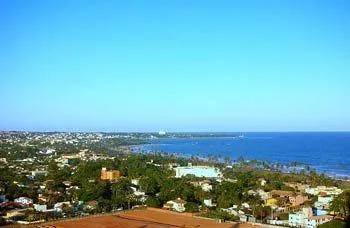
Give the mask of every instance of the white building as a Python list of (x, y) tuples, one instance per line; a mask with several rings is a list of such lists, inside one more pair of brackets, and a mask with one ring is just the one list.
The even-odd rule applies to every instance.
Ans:
[(293, 213), (289, 214), (289, 226), (296, 227), (304, 227), (305, 225), (305, 219), (307, 219), (309, 217), (313, 216), (312, 208), (310, 207), (306, 207), (302, 209), (303, 210), (296, 213)]
[(33, 204), (33, 200), (27, 197), (18, 197), (20, 198), (16, 198), (14, 201), (14, 202), (19, 203), (23, 205), (28, 206), (32, 204)]
[(41, 212), (46, 212), (47, 210), (47, 205), (33, 204), (35, 205), (33, 205), (35, 210)]
[(158, 132), (158, 135), (162, 136), (166, 135), (166, 132), (161, 130), (161, 131)]
[(201, 186), (202, 190), (208, 192), (212, 190), (212, 185), (208, 183), (203, 183)]
[(69, 207), (71, 206), (70, 202), (68, 201), (64, 202), (59, 202), (54, 205), (54, 209), (58, 212), (62, 212), (63, 206), (65, 205)]
[(265, 203), (266, 201), (266, 200), (272, 197), (270, 192), (265, 192), (264, 190), (260, 189), (256, 191), (258, 192), (257, 193), (261, 198)]
[(131, 182), (133, 185), (139, 186), (139, 179), (132, 179)]
[(36, 171), (31, 171), (31, 175), (32, 177), (36, 177), (37, 175), (41, 175), (46, 176), (48, 173), (48, 171), (38, 170), (34, 170)]
[(165, 204), (164, 204), (163, 208), (166, 209), (175, 211), (180, 212), (184, 212), (185, 210), (185, 206), (184, 206), (186, 202), (186, 201), (183, 200), (179, 198), (178, 199), (169, 201)]
[(342, 190), (336, 187), (316, 186), (318, 187), (314, 188), (310, 188), (310, 187), (305, 189), (305, 192), (312, 195), (318, 195), (322, 193), (326, 195), (334, 195), (332, 196), (338, 195), (342, 193)]
[(213, 207), (214, 206), (212, 202), (212, 199), (204, 199), (203, 203), (208, 207)]
[(313, 216), (312, 209), (310, 208), (303, 208), (303, 210), (299, 212), (293, 214), (289, 214), (289, 226), (296, 227), (315, 228), (320, 225), (327, 222), (331, 221), (333, 218), (332, 216), (326, 215)]
[(329, 204), (333, 199), (333, 197), (329, 196), (324, 197), (322, 196), (318, 196), (318, 200), (316, 200), (322, 204)]
[(218, 168), (206, 166), (185, 166), (183, 167), (178, 167), (174, 168), (174, 169), (176, 173), (175, 177), (178, 178), (188, 175), (188, 174), (193, 175), (197, 177), (216, 178), (218, 178), (222, 176), (222, 175)]
[(308, 228), (315, 228), (320, 225), (327, 222), (331, 221), (333, 218), (332, 216), (328, 215), (321, 215), (317, 216), (313, 216), (309, 217), (306, 221), (305, 219), (305, 227)]

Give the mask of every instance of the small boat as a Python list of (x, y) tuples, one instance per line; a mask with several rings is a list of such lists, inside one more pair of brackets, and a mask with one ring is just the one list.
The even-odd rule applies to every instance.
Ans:
[(243, 139), (244, 137), (243, 133), (240, 133), (242, 134), (232, 137), (235, 139)]

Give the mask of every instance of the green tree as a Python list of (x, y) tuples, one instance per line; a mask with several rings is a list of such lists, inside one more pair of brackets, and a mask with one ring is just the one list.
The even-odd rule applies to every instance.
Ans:
[(347, 190), (345, 191), (336, 197), (334, 199), (331, 203), (330, 207), (330, 211), (334, 211), (334, 212), (348, 220), (350, 223), (350, 190)]
[(199, 209), (197, 204), (193, 202), (188, 202), (184, 205), (187, 213), (188, 212), (198, 212)]
[(160, 201), (157, 197), (151, 196), (150, 196), (146, 199), (145, 203), (148, 207), (152, 207), (159, 208), (162, 206)]

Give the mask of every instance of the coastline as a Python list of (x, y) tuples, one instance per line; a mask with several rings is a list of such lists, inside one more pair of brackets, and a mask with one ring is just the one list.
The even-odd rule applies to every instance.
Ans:
[[(288, 173), (300, 173), (303, 169), (303, 171), (308, 172), (314, 170), (319, 174), (323, 174), (335, 180), (350, 181), (350, 174), (337, 173), (335, 169), (328, 169), (328, 172), (320, 171), (317, 165), (308, 164), (302, 163), (298, 161), (291, 162), (287, 162), (279, 161), (277, 162), (266, 159), (262, 160), (254, 159), (249, 159), (251, 160), (246, 160), (247, 164), (253, 161), (260, 164), (264, 163), (269, 165), (273, 170), (277, 172)], [(222, 165), (226, 163), (224, 158), (219, 156), (215, 156), (208, 154), (200, 156), (195, 153), (177, 152), (162, 150), (157, 150), (149, 149), (149, 147), (162, 145), (163, 146), (167, 145), (171, 146), (173, 144), (155, 144), (151, 142), (146, 144), (131, 145), (127, 146), (130, 153), (146, 153), (144, 154), (158, 153), (164, 155), (171, 155), (175, 156), (179, 158), (195, 158), (202, 161), (206, 162), (215, 160), (214, 162)], [(230, 161), (232, 165), (238, 164), (237, 159), (231, 159)], [(258, 170), (262, 167), (251, 167)], [(197, 137), (202, 139), (205, 138), (212, 138), (210, 137)], [(293, 163), (299, 164), (294, 166), (289, 165)], [(228, 138), (226, 137), (213, 137), (216, 138)], [(309, 167), (309, 170), (307, 171), (305, 167)], [(178, 137), (173, 139), (179, 139)]]

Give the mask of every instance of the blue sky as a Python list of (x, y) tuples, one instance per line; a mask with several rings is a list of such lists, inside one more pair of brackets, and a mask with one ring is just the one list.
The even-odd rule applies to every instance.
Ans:
[(350, 130), (350, 1), (187, 1), (67, 1), (63, 0), (43, 1), (28, 1), (2, 0), (0, 4), (0, 130), (118, 131), (245, 131)]

